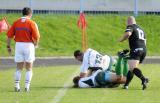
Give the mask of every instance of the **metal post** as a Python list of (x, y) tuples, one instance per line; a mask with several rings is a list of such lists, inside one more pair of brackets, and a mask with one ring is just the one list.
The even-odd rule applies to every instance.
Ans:
[(31, 9), (33, 13), (32, 3), (32, 0), (28, 0), (28, 5)]
[(84, 9), (83, 8), (83, 3), (84, 5), (83, 0), (80, 0), (80, 13), (82, 13)]
[(134, 15), (135, 17), (138, 16), (138, 0), (134, 0)]

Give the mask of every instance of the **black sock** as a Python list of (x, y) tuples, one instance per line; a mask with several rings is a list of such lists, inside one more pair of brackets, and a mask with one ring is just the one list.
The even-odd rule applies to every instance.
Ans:
[(144, 79), (145, 81), (145, 78), (142, 73), (140, 69), (136, 68), (134, 68), (133, 72), (136, 76), (142, 80), (142, 83)]
[(125, 86), (128, 86), (131, 81), (133, 78), (134, 74), (130, 71), (128, 71), (127, 76), (127, 77), (126, 81)]

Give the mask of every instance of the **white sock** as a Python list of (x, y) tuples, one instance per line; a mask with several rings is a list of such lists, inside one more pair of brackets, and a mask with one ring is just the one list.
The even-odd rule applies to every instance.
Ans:
[(17, 69), (15, 73), (15, 87), (19, 89), (20, 89), (20, 85), (19, 82), (20, 84), (21, 74), (21, 70)]
[(25, 88), (29, 89), (31, 80), (32, 78), (32, 74), (33, 76), (32, 69), (31, 71), (27, 71), (26, 73), (25, 80)]

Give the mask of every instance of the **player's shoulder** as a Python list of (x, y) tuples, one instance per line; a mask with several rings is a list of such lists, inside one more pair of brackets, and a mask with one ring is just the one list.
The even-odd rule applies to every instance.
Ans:
[(140, 30), (144, 31), (143, 30), (139, 25), (135, 24), (133, 24), (132, 27), (134, 31)]
[(18, 18), (17, 20), (12, 23), (15, 24), (21, 21), (21, 18)]
[(134, 24), (132, 25), (128, 26), (134, 29), (140, 28), (140, 26), (136, 24)]
[(88, 51), (92, 51), (94, 49), (89, 48), (85, 51), (87, 52)]
[(92, 52), (99, 52), (91, 48), (88, 48), (87, 51)]
[(142, 29), (139, 25), (135, 25), (135, 28), (138, 28), (142, 30)]
[(89, 55), (93, 55), (98, 53), (99, 52), (93, 49), (89, 48), (88, 48), (85, 53), (85, 54)]
[(36, 22), (34, 20), (30, 19), (28, 19), (28, 22), (31, 24), (36, 24)]
[(131, 24), (133, 25), (129, 25), (126, 27), (126, 31), (125, 32), (137, 30), (136, 29), (140, 27), (136, 24)]
[(128, 25), (127, 28), (135, 28), (137, 26), (134, 24), (132, 25)]
[(29, 24), (33, 27), (38, 28), (38, 27), (37, 23), (33, 20), (29, 19)]
[(110, 58), (110, 56), (106, 54), (102, 56), (104, 57), (102, 58)]
[(93, 50), (94, 49), (89, 48), (85, 50), (84, 54), (87, 54)]

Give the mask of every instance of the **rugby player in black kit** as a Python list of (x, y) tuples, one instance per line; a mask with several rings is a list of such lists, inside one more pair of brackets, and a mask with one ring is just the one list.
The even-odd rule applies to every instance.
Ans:
[(125, 34), (121, 37), (123, 38), (120, 38), (119, 42), (123, 42), (123, 41), (128, 39), (129, 41), (130, 52), (129, 57), (128, 63), (129, 65), (129, 70), (127, 74), (127, 78), (126, 82), (124, 86), (124, 89), (128, 89), (129, 84), (135, 74), (140, 80), (141, 78), (142, 84), (142, 90), (146, 89), (147, 88), (148, 78), (144, 77), (144, 75), (143, 75), (141, 70), (138, 67), (139, 64), (142, 63), (145, 58), (146, 54), (146, 38), (145, 34), (141, 28), (136, 24), (136, 21), (134, 17), (133, 16), (129, 16), (127, 20), (127, 29), (126, 27)]

